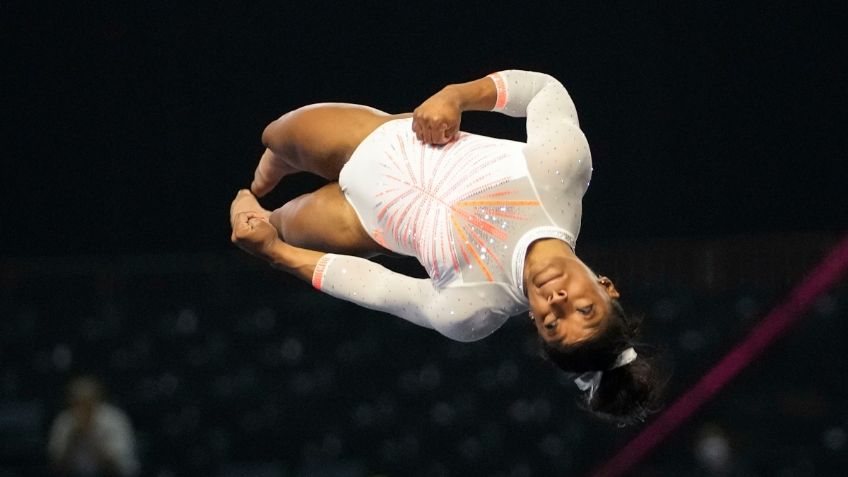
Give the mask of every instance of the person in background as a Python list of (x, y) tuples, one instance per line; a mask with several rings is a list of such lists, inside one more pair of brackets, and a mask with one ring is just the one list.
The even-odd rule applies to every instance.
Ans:
[(136, 455), (134, 433), (128, 416), (121, 410), (103, 400), (103, 387), (99, 381), (91, 377), (79, 377), (70, 382), (67, 392), (68, 408), (62, 411), (53, 422), (49, 434), (48, 451), (51, 467), (55, 475), (72, 476), (116, 476), (125, 477), (134, 476), (139, 473), (139, 465)]

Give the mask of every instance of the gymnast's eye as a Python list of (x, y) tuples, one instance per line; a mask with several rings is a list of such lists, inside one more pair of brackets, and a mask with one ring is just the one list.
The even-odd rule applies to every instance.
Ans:
[(583, 314), (588, 316), (593, 311), (594, 307), (594, 305), (593, 304), (585, 307), (578, 308), (578, 311)]

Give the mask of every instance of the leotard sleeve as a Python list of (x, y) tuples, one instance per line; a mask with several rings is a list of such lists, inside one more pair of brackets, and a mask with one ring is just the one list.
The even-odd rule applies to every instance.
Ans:
[(502, 325), (515, 312), (516, 304), (500, 283), (480, 283), (436, 289), (430, 279), (413, 278), (390, 270), (370, 260), (344, 255), (326, 254), (318, 261), (312, 281), (314, 287), (332, 296), (352, 302), (367, 308), (392, 314), (422, 327), (433, 329), (449, 338), (459, 341), (474, 341), (486, 337)]
[(493, 110), (514, 117), (526, 117), (527, 141), (524, 151), (528, 169), (542, 201), (556, 223), (566, 226), (576, 235), (579, 231), (582, 197), (588, 187), (592, 171), (592, 162), (588, 143), (579, 126), (577, 113), (572, 99), (561, 83), (551, 76), (543, 73), (517, 70), (506, 70), (488, 76), (494, 81), (497, 91), (497, 101)]

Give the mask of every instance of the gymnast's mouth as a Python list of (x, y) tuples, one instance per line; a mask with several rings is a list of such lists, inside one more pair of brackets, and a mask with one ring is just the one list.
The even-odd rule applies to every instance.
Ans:
[(548, 267), (541, 272), (534, 278), (533, 282), (537, 289), (541, 289), (547, 285), (551, 284), (554, 281), (565, 276), (564, 272), (557, 268), (552, 267)]

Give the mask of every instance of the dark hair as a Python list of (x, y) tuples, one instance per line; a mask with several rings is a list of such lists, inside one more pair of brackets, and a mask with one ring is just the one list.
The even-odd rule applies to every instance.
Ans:
[[(602, 371), (603, 375), (598, 387), (590, 401), (588, 392), (583, 392), (578, 399), (579, 405), (601, 420), (624, 426), (645, 420), (648, 415), (659, 410), (661, 394), (668, 380), (668, 371), (661, 366), (659, 354), (654, 348), (635, 341), (639, 333), (642, 318), (628, 317), (617, 299), (613, 299), (611, 309), (602, 328), (592, 337), (570, 345), (542, 341), (542, 347), (546, 357), (564, 371), (577, 375), (591, 371)], [(637, 354), (637, 359), (626, 365), (611, 369), (619, 353), (632, 346)]]

